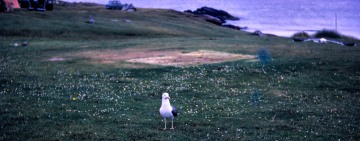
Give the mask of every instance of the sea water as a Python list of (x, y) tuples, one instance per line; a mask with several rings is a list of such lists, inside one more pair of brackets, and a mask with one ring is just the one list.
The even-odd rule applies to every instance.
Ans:
[[(336, 30), (342, 34), (355, 37), (360, 39), (360, 0), (119, 0), (123, 3), (132, 3), (135, 7), (152, 8), (174, 9), (179, 11), (190, 10), (195, 10), (201, 7), (206, 6), (226, 11), (231, 14), (240, 18), (240, 21), (227, 21), (231, 24), (243, 27), (248, 27), (247, 31), (252, 32), (256, 30), (280, 36), (286, 36), (288, 37), (298, 32), (304, 31), (310, 34), (323, 29)], [(93, 2), (101, 4), (106, 4), (109, 0), (83, 0), (85, 2)], [(82, 0), (67, 0), (78, 2)]]

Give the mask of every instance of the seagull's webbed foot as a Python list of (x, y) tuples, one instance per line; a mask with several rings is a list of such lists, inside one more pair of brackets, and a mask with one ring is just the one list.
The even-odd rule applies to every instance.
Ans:
[(173, 124), (173, 120), (172, 123), (170, 130), (171, 128), (173, 130), (174, 129)]
[(166, 119), (164, 118), (165, 123), (164, 126), (163, 130), (166, 130), (167, 129), (166, 124)]

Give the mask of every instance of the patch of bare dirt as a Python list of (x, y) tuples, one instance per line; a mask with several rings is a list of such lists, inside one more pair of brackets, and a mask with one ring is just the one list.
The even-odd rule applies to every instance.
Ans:
[(92, 63), (119, 65), (130, 67), (129, 63), (130, 64), (145, 64), (167, 66), (180, 66), (178, 67), (206, 64), (245, 59), (250, 61), (255, 60), (256, 56), (252, 55), (235, 54), (223, 52), (207, 50), (201, 50), (189, 52), (185, 52), (180, 50), (175, 49), (171, 50), (159, 50), (137, 49), (125, 49), (121, 50), (96, 50), (80, 52), (66, 55), (71, 58), (78, 57), (86, 58), (90, 59)]
[(185, 53), (178, 52), (174, 54), (170, 55), (157, 56), (151, 57), (141, 58), (137, 58), (126, 60), (129, 62), (140, 63), (144, 63), (157, 65), (168, 66), (181, 66), (198, 65), (202, 64), (215, 63), (229, 61), (243, 59), (254, 59), (255, 57), (251, 55), (234, 54), (222, 52), (205, 50), (198, 50), (200, 51), (196, 51)]

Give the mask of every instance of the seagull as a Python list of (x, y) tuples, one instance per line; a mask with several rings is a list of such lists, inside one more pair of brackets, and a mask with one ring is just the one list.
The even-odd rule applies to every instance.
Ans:
[(173, 125), (173, 121), (174, 117), (176, 117), (178, 114), (178, 112), (177, 112), (175, 107), (170, 105), (170, 103), (169, 98), (170, 100), (169, 94), (165, 92), (165, 93), (162, 94), (162, 104), (159, 110), (159, 111), (161, 115), (164, 119), (165, 123), (165, 126), (164, 130), (166, 130), (166, 118), (170, 118), (171, 120), (171, 128), (169, 129), (174, 129)]

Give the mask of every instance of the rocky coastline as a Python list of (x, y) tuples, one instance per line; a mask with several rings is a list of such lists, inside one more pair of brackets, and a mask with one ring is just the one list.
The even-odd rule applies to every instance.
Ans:
[(225, 11), (209, 7), (201, 7), (194, 11), (189, 10), (183, 11), (185, 12), (194, 14), (200, 16), (206, 21), (216, 25), (232, 29), (239, 30), (247, 29), (247, 27), (241, 27), (229, 24), (226, 23), (227, 20), (234, 20), (232, 21), (240, 20), (240, 18), (232, 15)]

